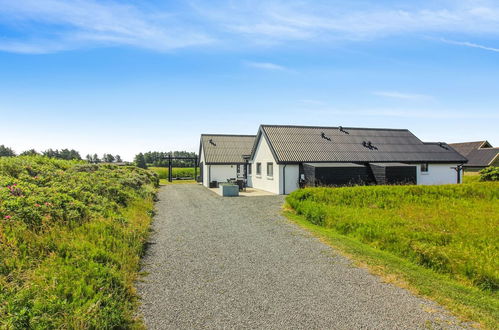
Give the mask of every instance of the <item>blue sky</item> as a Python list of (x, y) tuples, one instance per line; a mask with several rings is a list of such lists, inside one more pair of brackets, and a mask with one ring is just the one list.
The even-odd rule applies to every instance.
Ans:
[(27, 149), (74, 148), (86, 153), (118, 153), (130, 161), (138, 151), (183, 149), (197, 151), (200, 133), (224, 133), (255, 134), (260, 123), (407, 128), (423, 140), (455, 142), (487, 139), (499, 147), (499, 1), (486, 0), (378, 1), (293, 1), (235, 1), (71, 0), (0, 0), (0, 143), (13, 147), (18, 152)]

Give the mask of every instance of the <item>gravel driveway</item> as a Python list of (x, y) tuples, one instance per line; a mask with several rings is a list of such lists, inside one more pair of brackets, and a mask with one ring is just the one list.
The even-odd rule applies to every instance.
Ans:
[(144, 270), (148, 273), (137, 286), (142, 299), (141, 312), (149, 329), (188, 328), (317, 328), (325, 329), (390, 328), (457, 328), (459, 323), (435, 304), (414, 296), (407, 291), (385, 283), (365, 270), (352, 266), (350, 261), (281, 216), (280, 209), (284, 200), (283, 196), (221, 198), (201, 185), (167, 185), (160, 189), (159, 200), (149, 248), (144, 260)]

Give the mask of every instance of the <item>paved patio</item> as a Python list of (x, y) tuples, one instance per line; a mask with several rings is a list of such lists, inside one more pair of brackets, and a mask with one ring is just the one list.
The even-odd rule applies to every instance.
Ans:
[[(240, 191), (239, 193), (239, 197), (248, 197), (267, 196), (276, 196), (276, 194), (262, 190), (248, 187), (245, 191)], [(217, 194), (217, 195), (221, 195), (220, 192), (219, 188), (207, 188), (211, 191)]]

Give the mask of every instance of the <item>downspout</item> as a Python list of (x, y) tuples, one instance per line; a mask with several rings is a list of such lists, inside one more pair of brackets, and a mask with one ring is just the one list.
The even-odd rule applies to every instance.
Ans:
[(285, 192), (286, 176), (285, 171), (287, 164), (284, 164), (283, 169), (283, 195), (287, 194)]
[(211, 165), (209, 165), (208, 168), (208, 187), (210, 187), (211, 179)]

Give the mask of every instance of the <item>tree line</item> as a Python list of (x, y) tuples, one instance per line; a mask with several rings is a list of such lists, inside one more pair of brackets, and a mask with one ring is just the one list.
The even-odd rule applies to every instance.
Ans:
[[(19, 156), (27, 156), (40, 155), (52, 158), (67, 160), (83, 160), (79, 152), (73, 149), (48, 149), (44, 151), (39, 152), (34, 149), (30, 149), (20, 153)], [(86, 160), (91, 163), (99, 163), (104, 162), (108, 163), (117, 162), (117, 163), (122, 162), (120, 155), (104, 154), (102, 158), (99, 158), (97, 154), (91, 155), (86, 155)], [(18, 156), (13, 149), (0, 144), (0, 157), (13, 157)]]

